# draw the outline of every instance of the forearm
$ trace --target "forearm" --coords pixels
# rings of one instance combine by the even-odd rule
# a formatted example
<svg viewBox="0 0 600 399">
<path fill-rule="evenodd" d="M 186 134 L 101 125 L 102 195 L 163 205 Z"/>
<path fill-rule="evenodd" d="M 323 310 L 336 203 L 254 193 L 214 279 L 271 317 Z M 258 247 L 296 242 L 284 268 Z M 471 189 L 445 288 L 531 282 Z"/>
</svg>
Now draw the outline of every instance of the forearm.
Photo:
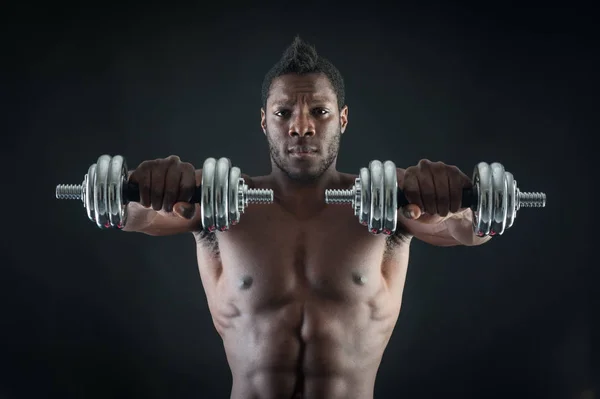
<svg viewBox="0 0 600 399">
<path fill-rule="evenodd" d="M 128 217 L 123 231 L 136 232 L 154 236 L 166 236 L 195 231 L 201 222 L 199 208 L 198 204 L 194 205 L 183 211 L 166 212 L 162 210 L 157 212 L 150 206 L 144 206 L 138 202 L 131 202 L 127 204 Z M 201 179 L 201 170 L 195 170 L 195 184 L 199 186 Z M 128 176 L 131 177 L 133 171 L 131 171 Z M 164 192 L 158 194 L 163 196 Z M 194 184 L 194 180 L 189 184 Z M 146 203 L 150 202 L 147 198 Z M 176 198 L 177 194 L 172 196 Z"/>
<path fill-rule="evenodd" d="M 200 217 L 201 213 L 198 204 L 196 207 L 195 216 L 189 219 L 179 216 L 174 213 L 167 214 L 162 211 L 155 211 L 151 208 L 146 208 L 138 203 L 128 203 L 128 219 L 123 231 L 136 232 L 152 236 L 167 236 L 174 235 L 196 231 L 201 223 Z"/>
<path fill-rule="evenodd" d="M 491 236 L 480 237 L 475 234 L 473 230 L 473 212 L 469 209 L 462 209 L 464 210 L 448 215 L 443 222 L 450 236 L 457 240 L 461 245 L 472 246 L 480 245 L 487 242 L 491 239 Z"/>
<path fill-rule="evenodd" d="M 148 230 L 155 220 L 159 215 L 159 213 L 151 208 L 146 208 L 138 203 L 132 202 L 127 204 L 127 221 L 122 231 L 133 232 L 148 233 Z"/>
</svg>

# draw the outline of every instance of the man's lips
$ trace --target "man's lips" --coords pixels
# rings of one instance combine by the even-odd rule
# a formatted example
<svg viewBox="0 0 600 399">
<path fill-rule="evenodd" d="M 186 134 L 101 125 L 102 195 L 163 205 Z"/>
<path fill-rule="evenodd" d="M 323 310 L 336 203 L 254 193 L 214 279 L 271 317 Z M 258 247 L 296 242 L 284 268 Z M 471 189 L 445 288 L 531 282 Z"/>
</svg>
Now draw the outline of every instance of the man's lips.
<svg viewBox="0 0 600 399">
<path fill-rule="evenodd" d="M 317 149 L 313 147 L 307 146 L 294 146 L 296 147 L 292 147 L 288 148 L 288 152 L 293 155 L 309 155 L 317 153 Z"/>
</svg>

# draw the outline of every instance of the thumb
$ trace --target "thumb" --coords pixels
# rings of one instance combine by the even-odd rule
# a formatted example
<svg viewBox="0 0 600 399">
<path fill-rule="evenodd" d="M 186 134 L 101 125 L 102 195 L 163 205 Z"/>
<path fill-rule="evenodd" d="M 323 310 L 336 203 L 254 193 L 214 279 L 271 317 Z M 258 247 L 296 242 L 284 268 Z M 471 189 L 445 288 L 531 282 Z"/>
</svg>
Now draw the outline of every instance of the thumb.
<svg viewBox="0 0 600 399">
<path fill-rule="evenodd" d="M 421 216 L 422 212 L 420 208 L 417 205 L 413 204 L 408 204 L 402 208 L 402 214 L 403 214 L 405 218 L 414 220 L 419 218 Z"/>
<path fill-rule="evenodd" d="M 187 202 L 178 202 L 174 204 L 173 209 L 174 213 L 181 217 L 185 219 L 191 219 L 194 217 L 196 208 L 195 205 Z"/>
</svg>

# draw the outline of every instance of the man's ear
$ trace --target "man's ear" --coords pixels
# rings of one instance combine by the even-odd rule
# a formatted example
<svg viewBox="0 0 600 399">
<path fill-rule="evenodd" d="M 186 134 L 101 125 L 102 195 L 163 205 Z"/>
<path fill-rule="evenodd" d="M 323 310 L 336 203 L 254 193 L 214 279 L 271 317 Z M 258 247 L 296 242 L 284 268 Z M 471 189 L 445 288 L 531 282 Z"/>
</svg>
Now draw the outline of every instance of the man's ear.
<svg viewBox="0 0 600 399">
<path fill-rule="evenodd" d="M 346 105 L 341 109 L 340 114 L 340 121 L 341 131 L 342 135 L 344 133 L 348 123 L 348 106 Z"/>
<path fill-rule="evenodd" d="M 261 111 L 260 109 L 261 115 L 261 127 L 263 131 L 263 132 L 266 136 L 266 115 L 264 110 L 261 106 Z"/>
</svg>

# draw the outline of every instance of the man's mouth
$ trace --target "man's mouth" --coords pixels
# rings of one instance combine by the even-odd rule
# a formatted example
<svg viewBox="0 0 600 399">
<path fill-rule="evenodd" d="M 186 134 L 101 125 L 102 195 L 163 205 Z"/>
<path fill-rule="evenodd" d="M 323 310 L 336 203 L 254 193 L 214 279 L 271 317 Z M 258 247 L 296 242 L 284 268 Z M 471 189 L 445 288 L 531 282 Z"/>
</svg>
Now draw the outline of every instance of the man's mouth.
<svg viewBox="0 0 600 399">
<path fill-rule="evenodd" d="M 288 152 L 293 156 L 308 156 L 316 154 L 317 150 L 315 147 L 305 146 L 296 146 L 288 148 Z"/>
</svg>

